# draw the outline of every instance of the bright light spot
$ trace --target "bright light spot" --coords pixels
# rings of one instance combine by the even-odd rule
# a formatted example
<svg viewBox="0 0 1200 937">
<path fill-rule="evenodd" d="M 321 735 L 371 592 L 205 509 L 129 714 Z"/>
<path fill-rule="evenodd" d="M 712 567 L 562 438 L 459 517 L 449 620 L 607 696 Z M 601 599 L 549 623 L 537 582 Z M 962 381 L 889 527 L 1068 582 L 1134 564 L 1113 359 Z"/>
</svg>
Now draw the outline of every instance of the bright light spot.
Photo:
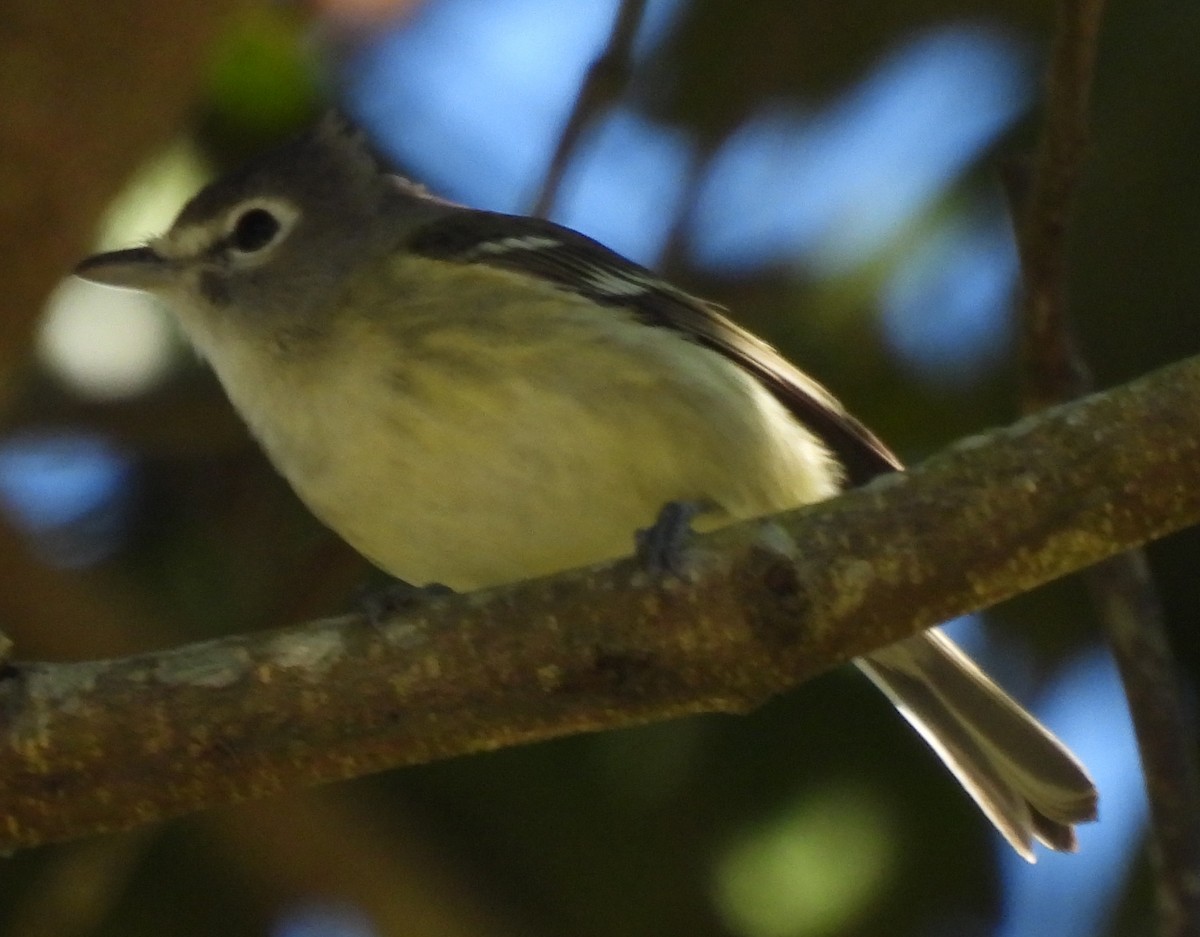
<svg viewBox="0 0 1200 937">
<path fill-rule="evenodd" d="M 385 34 L 356 58 L 348 72 L 358 109 L 383 144 L 436 191 L 477 207 L 513 211 L 530 196 L 545 170 L 551 146 L 567 115 L 586 68 L 606 37 L 611 13 L 603 4 L 582 3 L 562 4 L 548 17 L 543 0 L 517 0 L 499 5 L 486 0 L 446 0 L 425 6 L 401 28 Z"/>
<path fill-rule="evenodd" d="M 377 937 L 378 932 L 364 913 L 351 905 L 313 902 L 291 909 L 272 927 L 272 937 Z"/>
<path fill-rule="evenodd" d="M 786 813 L 738 842 L 718 862 L 715 886 L 717 903 L 730 928 L 745 937 L 820 937 L 845 931 L 890 877 L 897 861 L 886 810 L 866 790 L 845 784 L 806 796 Z"/>
<path fill-rule="evenodd" d="M 476 207 L 512 212 L 525 208 L 536 191 L 589 66 L 606 42 L 617 8 L 616 2 L 558 3 L 549 16 L 545 0 L 444 0 L 423 6 L 417 14 L 369 45 L 349 64 L 347 79 L 356 110 L 384 146 L 433 190 Z M 682 6 L 679 0 L 658 0 L 650 5 L 636 44 L 636 53 L 648 51 L 670 28 Z"/>
<path fill-rule="evenodd" d="M 594 238 L 635 261 L 650 265 L 660 256 L 679 210 L 694 151 L 690 140 L 684 134 L 653 125 L 632 111 L 619 108 L 585 140 L 564 179 L 555 219 Z"/>
<path fill-rule="evenodd" d="M 36 548 L 47 562 L 62 567 L 86 566 L 110 554 L 119 541 L 126 513 L 130 463 L 127 457 L 100 438 L 78 434 L 29 434 L 0 440 L 0 504 L 16 525 L 32 537 Z"/>
<path fill-rule="evenodd" d="M 1019 270 L 1016 252 L 1008 222 L 997 212 L 985 219 L 956 218 L 940 225 L 911 250 L 884 287 L 882 325 L 885 339 L 901 360 L 926 379 L 939 383 L 966 384 L 1008 354 L 1012 339 L 1012 303 Z"/>
<path fill-rule="evenodd" d="M 192 145 L 180 142 L 170 146 L 142 166 L 106 211 L 100 223 L 97 249 L 104 250 L 127 247 L 162 233 L 168 228 L 183 204 L 211 178 L 211 170 Z"/>
<path fill-rule="evenodd" d="M 161 306 L 144 294 L 100 286 L 70 277 L 59 285 L 48 301 L 38 337 L 38 350 L 47 368 L 81 396 L 101 400 L 121 399 L 144 393 L 161 380 L 171 365 L 176 343 L 173 328 Z M 193 147 L 179 142 L 146 163 L 108 209 L 100 225 L 97 250 L 120 248 L 143 242 L 167 229 L 184 202 L 202 186 L 210 173 Z"/>
<path fill-rule="evenodd" d="M 868 260 L 928 206 L 1025 107 L 1031 90 L 1021 48 L 1004 36 L 976 27 L 956 26 L 925 34 L 892 54 L 858 86 L 820 112 L 806 114 L 778 107 L 753 117 L 729 139 L 715 158 L 695 214 L 693 248 L 699 262 L 714 269 L 734 272 L 798 259 L 815 269 L 835 274 Z"/>
<path fill-rule="evenodd" d="M 65 279 L 49 298 L 38 336 L 38 351 L 48 369 L 80 396 L 96 400 L 111 400 L 138 396 L 155 386 L 169 371 L 177 346 L 174 330 L 165 310 L 149 295 L 92 284 L 76 278 Z"/>
</svg>

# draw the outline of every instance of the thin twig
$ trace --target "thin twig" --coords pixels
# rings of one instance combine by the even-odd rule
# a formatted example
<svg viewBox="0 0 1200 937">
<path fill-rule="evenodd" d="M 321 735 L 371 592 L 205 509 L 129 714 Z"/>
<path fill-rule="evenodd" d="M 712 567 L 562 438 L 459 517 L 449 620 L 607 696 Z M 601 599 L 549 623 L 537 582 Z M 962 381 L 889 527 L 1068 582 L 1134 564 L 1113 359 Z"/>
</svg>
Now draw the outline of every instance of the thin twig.
<svg viewBox="0 0 1200 937">
<path fill-rule="evenodd" d="M 1193 728 L 1183 706 L 1159 600 L 1144 554 L 1139 550 L 1107 560 L 1087 571 L 1086 579 L 1116 658 L 1129 703 L 1151 806 L 1151 856 L 1156 866 L 1161 934 L 1166 937 L 1200 934 L 1200 777 L 1193 749 Z M 1092 378 L 1072 336 L 1067 302 L 1067 235 L 1068 223 L 1086 150 L 1089 100 L 1103 0 L 1061 0 L 1049 74 L 1044 129 L 1024 209 L 1017 214 L 1024 281 L 1023 308 L 1023 398 L 1029 412 L 1079 396 L 1091 390 Z"/>
<path fill-rule="evenodd" d="M 1155 867 L 1161 934 L 1165 937 L 1195 937 L 1200 931 L 1200 787 L 1194 751 L 1194 726 L 1185 712 L 1173 657 L 1166 637 L 1161 603 L 1143 550 L 1137 549 L 1088 569 L 1085 579 L 1109 638 L 1128 701 L 1146 782 L 1151 818 L 1151 859 Z"/>
<path fill-rule="evenodd" d="M 1104 0 L 1061 0 L 1048 77 L 1044 129 L 1029 183 L 1028 199 L 1017 216 L 1024 285 L 1022 316 L 1023 337 L 1022 348 L 1024 408 L 1028 413 L 1088 393 L 1090 378 L 1073 342 L 1067 310 L 1067 229 L 1087 145 L 1089 102 L 1097 36 Z"/>
<path fill-rule="evenodd" d="M 530 213 L 543 218 L 555 203 L 569 161 L 584 131 L 624 91 L 631 73 L 632 47 L 646 7 L 646 0 L 622 0 L 606 48 L 592 64 L 579 92 L 567 123 L 561 135 L 541 188 Z"/>
</svg>

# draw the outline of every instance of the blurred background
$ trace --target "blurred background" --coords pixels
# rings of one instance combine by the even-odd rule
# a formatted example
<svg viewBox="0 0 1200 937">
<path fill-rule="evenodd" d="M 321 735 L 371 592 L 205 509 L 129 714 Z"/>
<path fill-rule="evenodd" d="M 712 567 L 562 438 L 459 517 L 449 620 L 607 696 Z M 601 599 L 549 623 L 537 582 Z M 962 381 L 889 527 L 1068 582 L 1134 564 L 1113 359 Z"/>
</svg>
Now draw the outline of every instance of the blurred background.
<svg viewBox="0 0 1200 937">
<path fill-rule="evenodd" d="M 610 39 L 616 0 L 324 0 L 301 3 L 0 0 L 0 262 L 8 289 L 0 324 L 0 623 L 24 660 L 110 657 L 344 610 L 370 570 L 306 514 L 259 453 L 164 311 L 136 296 L 61 278 L 90 249 L 128 245 L 160 231 L 202 182 L 304 126 L 333 101 L 357 118 L 402 171 L 452 200 L 506 212 L 531 209 L 584 78 Z M 181 819 L 145 830 L 23 852 L 0 863 L 0 933 L 8 937 L 147 934 L 295 937 L 641 937 L 821 937 L 825 935 L 1144 935 L 1152 918 L 1142 786 L 1120 690 L 1080 583 L 1064 581 L 952 628 L 954 633 L 1086 760 L 1102 791 L 1101 823 L 1081 830 L 1079 856 L 1043 855 L 1032 868 L 1011 854 L 921 742 L 864 680 L 848 670 L 815 681 L 747 718 L 706 717 L 470 757 Z M 1053 13 L 1041 0 L 649 0 L 632 46 L 628 81 L 583 130 L 549 214 L 716 301 L 828 385 L 912 463 L 961 436 L 1016 418 L 1014 294 L 1018 271 L 1000 172 L 1030 154 Z M 1075 224 L 1071 291 L 1082 347 L 1106 387 L 1200 348 L 1200 182 L 1197 175 L 1200 7 L 1189 0 L 1114 4 L 1103 27 L 1087 182 Z M 1150 547 L 1185 678 L 1197 674 L 1200 537 L 1193 531 Z"/>
</svg>

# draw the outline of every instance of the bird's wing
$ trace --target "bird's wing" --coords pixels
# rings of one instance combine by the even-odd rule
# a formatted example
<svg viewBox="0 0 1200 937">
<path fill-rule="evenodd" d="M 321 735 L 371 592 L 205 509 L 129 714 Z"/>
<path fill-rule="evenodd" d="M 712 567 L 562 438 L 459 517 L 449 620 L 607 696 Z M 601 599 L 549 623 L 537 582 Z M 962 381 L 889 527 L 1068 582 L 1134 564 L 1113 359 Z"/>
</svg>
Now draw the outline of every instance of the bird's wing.
<svg viewBox="0 0 1200 937">
<path fill-rule="evenodd" d="M 541 278 L 559 288 L 579 294 L 600 305 L 630 310 L 648 326 L 670 328 L 734 361 L 758 378 L 800 421 L 826 443 L 844 467 L 848 484 L 859 485 L 880 474 L 901 469 L 900 460 L 871 432 L 847 412 L 830 392 L 790 363 L 772 347 L 731 321 L 720 307 L 679 290 L 646 269 L 582 234 L 542 219 L 471 210 L 441 203 L 445 210 L 408 234 L 406 248 L 415 254 L 449 262 L 485 264 Z"/>
</svg>

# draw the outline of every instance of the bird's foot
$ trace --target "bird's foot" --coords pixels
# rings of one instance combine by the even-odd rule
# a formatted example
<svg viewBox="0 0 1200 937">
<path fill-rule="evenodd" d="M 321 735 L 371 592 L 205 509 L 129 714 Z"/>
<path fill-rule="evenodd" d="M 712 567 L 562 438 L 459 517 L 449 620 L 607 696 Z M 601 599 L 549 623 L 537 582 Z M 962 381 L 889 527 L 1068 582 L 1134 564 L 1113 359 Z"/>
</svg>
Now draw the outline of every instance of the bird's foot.
<svg viewBox="0 0 1200 937">
<path fill-rule="evenodd" d="M 363 592 L 358 598 L 356 603 L 361 613 L 374 624 L 378 624 L 392 614 L 415 610 L 435 599 L 456 594 L 452 588 L 439 583 L 434 583 L 418 586 L 399 579 L 393 579 L 389 584 L 381 588 Z"/>
<path fill-rule="evenodd" d="M 670 501 L 663 506 L 652 526 L 637 530 L 635 534 L 636 556 L 648 573 L 657 576 L 672 575 L 684 579 L 688 571 L 689 549 L 693 536 L 692 521 L 708 508 L 699 501 Z"/>
</svg>

